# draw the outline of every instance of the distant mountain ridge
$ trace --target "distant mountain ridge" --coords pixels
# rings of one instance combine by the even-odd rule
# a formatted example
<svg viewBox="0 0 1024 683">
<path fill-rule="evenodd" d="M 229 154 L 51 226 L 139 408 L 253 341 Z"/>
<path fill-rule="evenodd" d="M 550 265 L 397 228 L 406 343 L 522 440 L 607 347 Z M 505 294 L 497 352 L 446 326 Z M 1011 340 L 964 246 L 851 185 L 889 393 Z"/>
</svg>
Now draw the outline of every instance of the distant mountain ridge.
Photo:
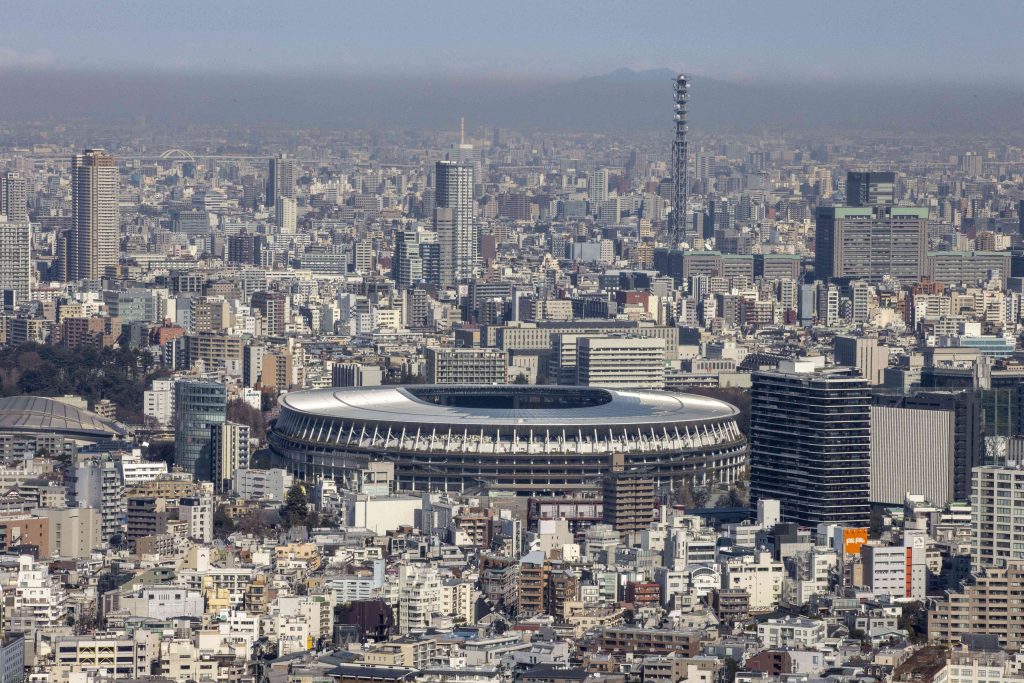
<svg viewBox="0 0 1024 683">
<path fill-rule="evenodd" d="M 54 69 L 0 70 L 0 120 L 18 120 L 57 117 L 121 121 L 140 115 L 168 123 L 269 124 L 339 128 L 450 128 L 460 115 L 474 125 L 558 131 L 647 131 L 671 129 L 673 71 L 667 69 L 621 70 L 557 82 L 492 78 L 460 79 L 404 76 L 282 75 L 78 72 Z M 1024 130 L 1024 89 L 983 85 L 843 83 L 738 83 L 695 75 L 691 78 L 690 123 L 695 130 L 750 132 L 765 129 L 868 129 L 926 133 L 991 133 Z"/>
</svg>

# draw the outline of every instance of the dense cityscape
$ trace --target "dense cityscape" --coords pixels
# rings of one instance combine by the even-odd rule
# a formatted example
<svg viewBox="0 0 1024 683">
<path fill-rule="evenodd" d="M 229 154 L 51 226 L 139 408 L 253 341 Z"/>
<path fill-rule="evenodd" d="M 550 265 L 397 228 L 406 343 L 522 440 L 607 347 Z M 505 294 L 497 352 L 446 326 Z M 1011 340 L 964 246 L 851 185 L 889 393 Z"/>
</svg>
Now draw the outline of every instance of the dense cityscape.
<svg viewBox="0 0 1024 683">
<path fill-rule="evenodd" d="M 840 131 L 774 127 L 749 132 L 689 124 L 704 105 L 699 79 L 666 71 L 660 129 L 573 131 L 495 125 L 453 112 L 447 129 L 160 122 L 53 116 L 0 120 L 0 683 L 585 683 L 1024 683 L 1024 136 L 999 133 L 912 135 L 868 127 Z"/>
</svg>

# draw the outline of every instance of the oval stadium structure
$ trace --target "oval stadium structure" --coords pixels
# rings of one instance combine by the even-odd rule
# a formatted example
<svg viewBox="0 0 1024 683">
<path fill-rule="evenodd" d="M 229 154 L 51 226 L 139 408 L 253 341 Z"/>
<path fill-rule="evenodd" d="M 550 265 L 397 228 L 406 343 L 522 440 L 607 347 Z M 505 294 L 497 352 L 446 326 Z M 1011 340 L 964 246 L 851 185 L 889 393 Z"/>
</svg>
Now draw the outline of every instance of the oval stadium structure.
<svg viewBox="0 0 1024 683">
<path fill-rule="evenodd" d="M 321 476 L 354 485 L 358 471 L 372 461 L 393 462 L 397 486 L 405 490 L 496 491 L 523 495 L 544 494 L 561 495 L 598 486 L 603 476 L 613 469 L 644 471 L 660 485 L 690 481 L 700 484 L 736 481 L 747 463 L 748 445 L 736 422 L 738 410 L 730 404 L 708 397 L 659 391 L 602 389 L 587 387 L 507 385 L 418 385 L 320 389 L 288 393 L 280 399 L 280 414 L 269 436 L 273 451 L 285 458 L 292 473 L 309 481 Z"/>
</svg>

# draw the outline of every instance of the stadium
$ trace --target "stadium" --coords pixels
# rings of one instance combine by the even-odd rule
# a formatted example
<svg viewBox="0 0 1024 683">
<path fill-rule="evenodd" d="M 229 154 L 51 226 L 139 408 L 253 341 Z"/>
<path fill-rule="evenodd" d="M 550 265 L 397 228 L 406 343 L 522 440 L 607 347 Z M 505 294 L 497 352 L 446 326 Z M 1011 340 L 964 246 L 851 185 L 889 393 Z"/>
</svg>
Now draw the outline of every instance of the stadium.
<svg viewBox="0 0 1024 683">
<path fill-rule="evenodd" d="M 0 457 L 22 459 L 31 457 L 42 450 L 54 455 L 70 454 L 83 447 L 124 440 L 130 437 L 128 428 L 115 420 L 111 420 L 57 399 L 27 395 L 0 398 Z"/>
<path fill-rule="evenodd" d="M 602 477 L 614 467 L 644 471 L 661 485 L 691 481 L 698 484 L 735 482 L 747 462 L 748 445 L 736 422 L 738 410 L 728 403 L 702 396 L 656 391 L 624 391 L 584 387 L 505 385 L 421 385 L 318 389 L 288 393 L 280 399 L 280 414 L 268 437 L 275 453 L 286 459 L 293 474 L 310 481 L 322 476 L 354 486 L 358 472 L 371 461 L 394 462 L 397 485 L 404 490 L 464 492 L 482 490 L 528 495 L 541 494 L 562 495 L 598 486 Z"/>
</svg>

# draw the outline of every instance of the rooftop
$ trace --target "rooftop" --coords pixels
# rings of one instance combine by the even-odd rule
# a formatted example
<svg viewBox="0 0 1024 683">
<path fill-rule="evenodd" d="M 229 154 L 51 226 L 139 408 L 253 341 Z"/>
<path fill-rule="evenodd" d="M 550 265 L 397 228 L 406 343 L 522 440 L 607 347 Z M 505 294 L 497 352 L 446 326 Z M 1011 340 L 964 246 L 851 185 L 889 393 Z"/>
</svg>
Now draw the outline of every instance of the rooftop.
<svg viewBox="0 0 1024 683">
<path fill-rule="evenodd" d="M 669 423 L 701 422 L 735 416 L 739 411 L 731 404 L 708 397 L 660 391 L 612 390 L 587 387 L 494 385 L 420 385 L 411 387 L 389 386 L 299 391 L 290 393 L 279 399 L 283 407 L 300 413 L 368 422 L 395 423 L 415 429 L 416 424 L 447 424 L 463 426 L 514 426 L 549 425 L 570 426 L 645 425 L 660 426 Z"/>
<path fill-rule="evenodd" d="M 122 438 L 128 435 L 128 429 L 120 423 L 51 398 L 28 395 L 0 398 L 0 432 L 25 432 L 56 433 L 94 439 Z"/>
</svg>

